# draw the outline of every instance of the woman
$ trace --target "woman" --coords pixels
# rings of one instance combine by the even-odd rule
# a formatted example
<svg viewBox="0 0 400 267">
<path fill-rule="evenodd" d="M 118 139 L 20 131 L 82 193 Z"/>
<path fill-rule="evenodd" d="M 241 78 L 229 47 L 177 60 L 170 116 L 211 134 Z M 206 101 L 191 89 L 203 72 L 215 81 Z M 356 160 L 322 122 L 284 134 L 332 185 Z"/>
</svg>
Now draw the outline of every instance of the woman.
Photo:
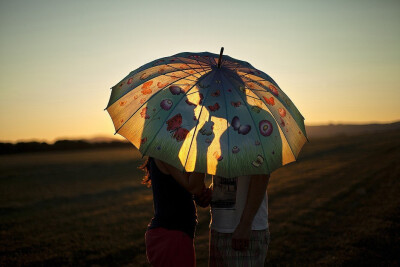
<svg viewBox="0 0 400 267">
<path fill-rule="evenodd" d="M 154 209 L 154 216 L 149 224 L 145 237 L 147 258 L 151 265 L 156 267 L 159 266 L 183 266 L 187 267 L 196 266 L 194 245 L 193 240 L 197 221 L 196 210 L 192 195 L 198 195 L 205 189 L 204 180 L 204 174 L 198 173 L 189 173 L 183 172 L 172 166 L 160 160 L 149 157 L 141 168 L 147 172 L 143 182 L 151 185 L 153 193 Z"/>
</svg>

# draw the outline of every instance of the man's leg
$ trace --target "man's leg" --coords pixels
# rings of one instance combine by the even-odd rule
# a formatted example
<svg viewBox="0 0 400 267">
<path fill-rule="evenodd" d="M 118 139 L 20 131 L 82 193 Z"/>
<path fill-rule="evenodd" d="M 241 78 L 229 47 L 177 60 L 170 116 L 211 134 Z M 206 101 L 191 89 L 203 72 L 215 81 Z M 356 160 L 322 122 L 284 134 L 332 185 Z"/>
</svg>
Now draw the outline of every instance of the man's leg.
<svg viewBox="0 0 400 267">
<path fill-rule="evenodd" d="M 237 251 L 232 248 L 232 233 L 222 233 L 212 230 L 210 232 L 209 263 L 209 267 L 221 267 L 230 266 L 234 267 L 239 266 L 264 266 L 265 259 L 266 259 L 269 241 L 269 230 L 252 231 L 248 249 L 244 251 Z"/>
</svg>

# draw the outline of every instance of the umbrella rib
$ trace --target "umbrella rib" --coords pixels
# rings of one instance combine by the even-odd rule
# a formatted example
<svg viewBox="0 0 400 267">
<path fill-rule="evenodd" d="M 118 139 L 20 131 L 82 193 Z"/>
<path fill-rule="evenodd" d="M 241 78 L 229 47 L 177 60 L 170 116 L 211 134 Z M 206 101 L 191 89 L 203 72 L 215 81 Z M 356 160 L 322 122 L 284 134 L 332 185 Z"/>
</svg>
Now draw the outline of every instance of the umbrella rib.
<svg viewBox="0 0 400 267">
<path fill-rule="evenodd" d="M 188 159 L 193 142 L 194 138 L 196 134 L 197 128 L 200 121 L 201 115 L 206 102 L 207 96 L 208 98 L 209 92 L 212 90 L 207 89 L 207 94 L 203 100 L 204 105 L 203 103 L 200 110 L 200 111 L 195 128 L 189 148 L 183 169 L 185 170 L 185 169 Z M 210 71 L 208 74 L 211 73 Z M 204 80 L 204 79 L 205 78 L 201 79 Z M 215 77 L 215 72 L 214 75 Z"/>
<path fill-rule="evenodd" d="M 158 115 L 161 111 L 161 108 L 157 113 L 153 115 L 153 117 Z M 151 119 L 150 121 L 146 123 L 146 124 L 143 128 L 147 127 L 147 124 L 148 126 L 151 122 Z M 193 92 L 189 94 L 186 94 L 186 96 L 189 95 L 196 93 L 198 93 L 198 91 L 194 92 Z M 155 140 L 153 139 L 149 142 L 148 146 L 150 146 L 150 144 Z M 192 87 L 196 86 L 195 85 L 194 83 Z M 166 86 L 166 87 L 170 85 L 170 84 Z"/>
<path fill-rule="evenodd" d="M 153 78 L 144 80 L 133 88 L 129 90 L 128 90 L 117 99 L 111 104 L 110 104 L 104 109 L 106 110 L 111 106 L 117 102 L 124 96 L 130 92 L 144 84 L 144 83 L 149 81 L 157 77 L 153 77 Z M 121 81 L 125 80 L 129 77 L 133 77 L 135 75 L 139 73 L 136 73 L 131 76 L 129 74 L 118 83 L 114 86 L 110 89 L 112 89 L 117 86 L 117 85 L 121 83 Z M 173 77 L 165 74 L 169 74 L 177 71 L 174 71 L 176 70 L 172 71 L 161 74 L 159 75 L 164 75 L 168 77 Z M 192 74 L 187 76 L 185 78 L 193 75 Z M 157 67 L 160 66 L 159 64 Z M 163 65 L 165 65 L 164 63 Z"/>
<path fill-rule="evenodd" d="M 237 66 L 235 65 L 236 63 L 231 61 L 227 59 L 225 59 L 222 63 L 222 65 L 228 68 L 230 68 L 232 66 Z"/>
<path fill-rule="evenodd" d="M 212 61 L 213 60 L 215 65 L 218 65 L 218 63 L 216 62 L 214 57 L 212 57 Z M 222 59 L 221 58 L 221 60 L 222 60 Z M 221 63 L 222 63 L 222 62 L 221 61 Z"/>
<path fill-rule="evenodd" d="M 200 68 L 194 68 L 186 69 L 182 69 L 174 68 L 178 71 L 181 71 L 185 73 L 189 74 L 189 76 L 193 76 L 197 78 L 198 77 L 194 76 L 192 73 L 188 73 L 184 71 L 186 70 L 194 70 L 199 74 L 200 74 L 197 70 L 203 69 L 201 70 L 203 71 L 207 71 L 212 69 L 210 68 L 206 70 L 202 67 Z M 173 68 L 175 67 L 171 66 L 169 66 Z"/>
<path fill-rule="evenodd" d="M 259 101 L 260 99 L 265 105 L 268 109 L 272 115 L 272 119 L 273 117 L 276 123 L 283 133 L 286 140 L 288 144 L 295 159 L 296 159 L 296 157 L 295 153 L 294 153 L 289 141 L 286 135 L 284 130 L 280 124 L 274 116 L 271 110 L 265 100 L 261 99 L 255 92 L 255 95 L 259 97 Z M 245 87 L 251 91 L 253 91 L 253 90 L 249 88 L 247 86 Z M 258 90 L 261 91 L 263 90 Z"/>
<path fill-rule="evenodd" d="M 260 100 L 260 98 L 258 97 L 256 97 L 246 94 L 246 96 L 254 99 Z"/>
<path fill-rule="evenodd" d="M 197 80 L 192 80 L 187 78 L 191 76 L 192 76 L 196 79 L 198 79 L 197 77 L 192 74 L 189 74 L 185 72 L 184 73 L 188 74 L 188 75 L 184 77 L 180 77 L 179 79 L 181 80 L 182 79 L 186 79 L 194 82 Z M 169 73 L 167 74 L 160 74 L 160 76 L 162 75 L 168 77 L 174 78 L 178 76 L 172 75 L 168 75 Z M 203 72 L 207 73 L 205 72 L 212 70 L 210 69 Z M 201 72 L 198 74 L 202 75 Z M 179 71 L 181 71 L 180 69 Z M 177 70 L 176 72 L 178 72 Z M 170 73 L 172 73 L 171 71 Z"/>
<path fill-rule="evenodd" d="M 227 64 L 235 64 L 238 63 L 234 61 L 236 60 L 232 58 L 227 55 L 226 56 L 227 59 L 225 60 L 229 63 Z"/>
<path fill-rule="evenodd" d="M 186 58 L 190 60 L 194 60 L 198 62 L 200 61 L 196 60 L 198 59 L 201 57 L 200 63 L 201 62 L 205 64 L 209 64 L 205 58 L 204 60 L 204 56 L 200 56 L 199 53 L 189 52 L 185 52 L 187 53 L 181 53 L 173 55 L 172 57 L 177 57 L 175 58 L 179 57 Z M 189 54 L 185 56 L 183 56 L 181 55 L 184 54 Z M 194 57 L 198 56 L 197 57 L 197 59 Z"/>
<path fill-rule="evenodd" d="M 247 72 L 243 71 L 242 72 L 246 73 L 244 75 L 240 75 L 238 74 L 239 77 L 244 77 L 250 74 L 252 74 L 252 73 Z M 240 71 L 240 70 L 239 69 L 239 71 Z M 253 75 L 254 75 L 255 74 L 253 74 Z M 258 77 L 258 76 L 257 75 L 257 77 Z"/>
<path fill-rule="evenodd" d="M 272 81 L 264 80 L 271 83 L 273 82 L 281 91 L 281 95 L 282 94 L 290 100 L 290 99 L 280 88 L 275 81 L 272 80 L 272 77 L 271 80 Z M 303 120 L 305 119 L 293 102 L 291 100 L 291 103 L 293 106 L 296 112 L 300 114 L 300 115 Z M 262 84 L 252 79 L 247 77 L 251 82 L 255 82 L 257 84 L 261 87 L 266 89 L 268 91 L 266 87 Z M 285 108 L 289 110 L 288 105 L 287 106 L 285 102 L 280 101 Z M 303 134 L 306 136 L 306 135 L 304 132 Z M 307 136 L 306 138 L 308 139 Z M 259 77 L 258 75 L 257 77 Z M 252 88 L 251 90 L 253 90 Z M 262 91 L 261 89 L 260 91 Z"/>
<path fill-rule="evenodd" d="M 268 75 L 264 73 L 268 78 L 269 79 L 265 79 L 261 77 L 254 74 L 253 75 L 257 77 L 263 79 L 259 81 L 265 81 L 273 84 L 277 86 L 278 87 L 280 86 Z M 252 81 L 252 82 L 256 82 L 257 81 L 248 77 L 244 77 L 246 78 Z M 243 77 L 248 74 L 244 74 L 246 75 L 239 75 L 239 77 Z M 282 92 L 284 93 L 283 90 Z"/>
<path fill-rule="evenodd" d="M 274 116 L 271 110 L 266 102 L 262 99 L 255 93 L 255 95 L 259 97 L 259 101 L 260 99 L 265 105 L 268 109 L 271 114 L 272 114 L 272 118 L 274 119 L 276 123 L 283 133 L 286 140 L 295 159 L 296 159 L 295 153 L 294 153 L 289 141 L 288 140 L 287 136 L 286 136 L 285 132 L 282 128 L 280 124 Z M 264 88 L 265 87 L 257 82 L 256 82 L 260 87 Z M 245 87 L 251 91 L 253 91 L 253 90 L 249 88 L 247 86 Z M 238 80 L 235 77 L 231 76 L 229 77 L 233 77 L 231 78 Z M 265 90 L 265 91 L 269 92 L 266 90 Z M 281 100 L 280 102 L 282 103 Z M 260 91 L 262 91 L 261 89 Z"/>
<path fill-rule="evenodd" d="M 257 81 L 252 79 L 248 77 L 246 77 L 246 76 L 251 74 L 259 78 L 261 78 L 261 80 L 256 80 L 259 81 L 263 81 L 272 82 L 276 84 L 276 82 L 272 80 L 272 78 L 270 78 L 271 80 L 270 81 L 258 76 L 257 75 L 253 73 L 248 73 L 246 71 L 244 75 L 237 75 L 241 78 L 245 78 L 244 77 L 249 79 L 253 81 Z M 253 68 L 253 70 L 258 71 L 257 69 Z M 250 69 L 249 67 L 248 69 Z"/>
<path fill-rule="evenodd" d="M 185 95 L 191 95 L 197 93 L 198 93 L 198 91 L 194 91 L 196 92 L 192 92 Z"/>
<path fill-rule="evenodd" d="M 167 88 L 167 86 L 168 86 L 175 83 L 180 80 L 185 79 L 185 77 L 183 78 L 181 78 L 171 83 L 166 86 L 165 87 L 154 94 L 145 102 L 126 120 L 116 131 L 114 134 L 114 135 L 117 134 L 120 129 L 135 115 L 144 105 L 148 103 L 148 101 L 154 97 L 154 96 L 163 91 Z"/>
<path fill-rule="evenodd" d="M 274 116 L 272 115 L 272 116 L 277 124 L 278 126 L 281 130 L 286 140 L 286 142 L 287 142 L 294 157 L 296 160 L 296 156 L 295 153 L 294 153 L 290 143 L 288 139 L 284 130 L 280 124 Z M 267 107 L 271 114 L 272 114 L 273 114 L 270 108 L 269 108 L 267 103 L 263 99 L 259 98 L 265 105 Z M 257 93 L 256 95 L 258 96 Z"/>
<path fill-rule="evenodd" d="M 241 78 L 242 78 L 252 73 L 246 73 L 243 75 L 237 75 Z"/>
<path fill-rule="evenodd" d="M 227 62 L 226 65 L 234 65 L 235 63 L 235 67 L 237 63 L 227 59 L 228 60 L 224 60 L 224 62 Z"/>
<path fill-rule="evenodd" d="M 236 64 L 232 62 L 230 62 L 227 60 L 226 60 L 222 63 L 225 63 L 223 65 L 227 68 L 231 69 L 237 66 L 236 65 Z"/>
<path fill-rule="evenodd" d="M 210 60 L 210 56 L 207 56 L 207 59 L 211 67 L 211 65 L 216 65 L 216 63 L 214 59 L 214 63 Z M 203 57 L 204 57 L 204 56 L 203 55 Z"/>
<path fill-rule="evenodd" d="M 192 74 L 190 73 L 185 72 L 185 70 L 195 70 L 198 74 L 197 69 L 201 69 L 199 68 L 192 68 L 186 64 L 189 68 L 187 69 L 179 69 L 175 67 L 170 65 L 167 63 L 168 64 L 164 64 L 170 67 L 183 72 L 188 74 Z M 203 68 L 202 68 L 203 70 L 205 69 Z M 184 62 L 183 64 L 185 64 Z"/>
<path fill-rule="evenodd" d="M 198 68 L 193 68 L 188 65 L 188 63 L 186 63 L 179 58 L 177 57 L 175 58 L 181 62 L 181 63 L 186 65 L 189 69 L 193 69 L 194 70 L 199 74 L 199 73 L 196 69 Z M 204 68 L 199 64 L 198 64 L 203 70 L 204 72 Z"/>
<path fill-rule="evenodd" d="M 248 77 L 245 77 L 251 73 L 247 73 L 243 75 L 239 75 L 240 78 L 245 78 L 249 79 L 254 82 L 259 81 L 259 82 L 264 81 L 272 83 L 272 79 L 271 81 L 265 80 L 267 79 L 255 80 Z M 260 78 L 262 77 L 257 76 L 253 74 L 255 76 Z"/>
<path fill-rule="evenodd" d="M 201 66 L 204 70 L 204 66 L 206 68 L 211 68 L 211 65 L 209 63 L 201 62 L 200 62 L 196 59 L 193 60 L 196 61 L 199 66 Z"/>
<path fill-rule="evenodd" d="M 229 128 L 228 111 L 228 107 L 227 98 L 226 96 L 224 83 L 222 83 L 223 90 L 222 91 L 224 95 L 225 102 L 226 118 L 227 118 L 226 122 L 227 126 L 226 130 L 228 139 L 228 152 L 229 154 L 230 144 L 230 137 Z M 228 157 L 228 176 L 231 177 L 231 173 L 230 162 L 231 157 Z M 224 78 L 227 80 L 229 80 L 225 78 L 227 77 Z"/>
<path fill-rule="evenodd" d="M 241 65 L 240 63 L 235 63 L 237 64 L 236 68 L 232 69 L 232 71 L 236 71 Z"/>
<path fill-rule="evenodd" d="M 187 93 L 193 89 L 198 82 L 198 80 L 182 97 L 178 102 L 171 110 L 169 113 L 170 114 L 172 113 L 182 100 L 186 95 L 187 97 Z M 146 149 L 143 153 L 143 155 L 145 155 L 147 151 L 150 146 L 150 145 L 154 140 L 155 138 L 158 134 L 162 128 L 164 126 L 161 126 L 158 130 L 156 134 L 155 134 L 153 138 L 149 143 L 149 144 Z M 167 115 L 164 121 L 161 125 L 164 125 L 166 121 L 168 118 L 168 116 Z M 209 73 L 206 73 L 203 79 L 211 73 L 212 72 L 207 72 Z M 183 168 L 182 172 L 184 170 Z"/>
<path fill-rule="evenodd" d="M 186 75 L 184 79 L 194 82 L 196 82 L 198 78 L 199 77 L 197 77 L 193 75 L 189 75 L 187 76 Z M 175 78 L 173 77 L 178 77 L 176 76 L 175 76 L 171 75 L 173 76 L 167 75 L 164 76 Z M 196 79 L 189 79 L 188 76 L 189 77 L 192 76 Z M 207 71 L 204 71 L 205 74 Z M 198 74 L 202 75 L 201 73 Z M 209 71 L 212 69 L 208 70 Z"/>
<path fill-rule="evenodd" d="M 248 105 L 245 104 L 247 110 L 253 122 L 254 127 L 256 132 L 259 139 L 260 140 L 261 140 L 259 131 L 257 131 L 257 126 L 252 115 L 250 110 L 249 109 Z M 265 159 L 267 159 L 264 148 L 262 141 L 261 143 L 262 151 Z M 242 99 L 243 103 L 247 103 L 246 102 L 242 97 L 240 93 L 238 93 L 239 97 Z M 267 160 L 265 160 L 267 167 L 269 173 L 270 170 Z M 225 75 L 224 72 L 223 75 Z M 227 77 L 226 79 L 228 80 Z"/>
<path fill-rule="evenodd" d="M 116 103 L 123 97 L 130 92 L 131 92 L 136 89 L 140 87 L 140 85 L 144 84 L 145 82 L 142 83 L 138 85 L 134 88 L 126 92 L 117 99 L 110 105 L 106 108 L 104 109 L 106 110 L 111 106 Z M 194 76 L 192 75 L 187 75 L 187 76 L 179 78 L 175 81 L 173 83 L 180 80 L 185 79 L 190 76 Z M 171 77 L 173 78 L 177 76 L 171 76 L 164 74 L 160 74 L 160 76 L 162 75 L 164 76 Z M 146 80 L 146 82 L 153 79 L 156 77 L 153 78 L 148 80 Z M 176 71 L 171 71 L 173 72 L 169 72 L 167 73 L 172 73 Z M 117 132 L 114 133 L 114 134 L 115 135 Z M 172 84 L 171 82 L 169 85 Z M 165 89 L 165 88 L 166 87 L 162 88 Z M 141 108 L 140 106 L 139 110 Z M 125 121 L 124 125 L 126 123 Z M 121 128 L 123 126 L 122 124 Z M 143 106 L 145 103 L 142 105 Z M 125 77 L 124 79 L 126 79 Z M 149 99 L 151 99 L 150 97 Z"/>
<path fill-rule="evenodd" d="M 157 113 L 154 114 L 153 117 L 157 116 L 162 110 L 163 109 L 159 109 L 157 112 Z M 148 126 L 151 122 L 151 120 L 147 122 L 143 128 L 147 127 L 147 124 Z M 189 95 L 196 93 L 198 93 L 198 91 L 194 92 L 193 92 L 189 94 L 186 94 L 186 96 Z M 177 85 L 179 85 L 179 82 L 178 84 L 174 83 Z M 166 86 L 166 87 L 170 85 L 170 84 Z"/>
<path fill-rule="evenodd" d="M 201 61 L 203 62 L 203 63 L 208 65 L 209 67 L 210 65 L 210 69 L 211 68 L 210 64 L 209 64 L 206 62 Z M 200 66 L 202 66 L 198 60 L 196 59 L 193 60 L 197 61 Z M 204 68 L 203 67 L 203 69 L 204 69 Z"/>
<path fill-rule="evenodd" d="M 210 61 L 209 60 L 204 58 L 204 56 L 201 56 L 201 57 L 202 60 L 200 61 L 206 64 L 210 64 L 206 61 Z M 198 56 L 198 58 L 193 59 L 199 62 L 198 59 L 199 57 L 200 59 L 200 56 Z M 194 56 L 197 54 L 192 54 Z"/>
<path fill-rule="evenodd" d="M 262 79 L 260 80 L 250 80 L 253 82 L 270 82 L 264 79 Z M 249 77 L 245 77 L 243 78 L 247 78 Z M 238 76 L 241 77 L 243 76 Z"/>
<path fill-rule="evenodd" d="M 169 58 L 170 57 L 164 57 L 162 58 L 156 59 L 148 63 L 143 65 L 135 70 L 130 72 L 127 76 L 132 75 L 132 76 L 146 69 L 147 69 L 158 66 L 165 64 L 163 62 Z M 143 67 L 148 66 L 145 68 Z M 125 78 L 127 78 L 126 76 Z M 160 63 L 162 64 L 159 64 Z"/>
<path fill-rule="evenodd" d="M 263 92 L 267 92 L 269 91 L 258 89 L 254 89 L 248 88 L 246 85 L 246 88 L 252 91 L 259 91 Z"/>
<path fill-rule="evenodd" d="M 184 79 L 195 82 L 195 80 L 189 79 L 188 78 L 189 76 L 193 76 L 193 75 L 189 75 L 184 77 L 186 78 Z M 176 77 L 178 76 L 174 76 L 166 75 L 165 76 L 170 77 L 174 78 L 172 77 Z M 194 76 L 194 77 L 195 77 L 196 76 Z"/>
<path fill-rule="evenodd" d="M 179 72 L 180 71 L 186 73 L 184 74 L 188 74 L 189 75 L 185 76 L 185 79 L 187 79 L 187 77 L 193 76 L 196 80 L 190 80 L 195 82 L 198 79 L 199 78 L 194 75 L 186 72 L 185 72 L 182 70 L 177 69 L 179 70 L 175 72 Z M 160 74 L 168 77 L 177 77 L 174 75 Z M 205 70 L 202 68 L 204 70 L 203 72 L 206 72 L 211 70 L 211 68 L 207 70 Z M 201 72 L 197 74 L 202 75 Z M 173 72 L 170 72 L 167 74 L 171 73 Z"/>
</svg>

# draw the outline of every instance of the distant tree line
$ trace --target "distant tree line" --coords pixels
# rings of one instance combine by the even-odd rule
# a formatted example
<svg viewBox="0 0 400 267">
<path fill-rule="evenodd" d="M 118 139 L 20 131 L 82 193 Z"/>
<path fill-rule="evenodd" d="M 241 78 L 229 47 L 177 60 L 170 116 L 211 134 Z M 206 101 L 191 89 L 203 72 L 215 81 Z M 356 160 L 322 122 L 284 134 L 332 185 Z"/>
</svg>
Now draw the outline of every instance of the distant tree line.
<svg viewBox="0 0 400 267">
<path fill-rule="evenodd" d="M 20 142 L 15 144 L 11 143 L 0 143 L 0 154 L 10 154 L 32 152 L 39 152 L 56 151 L 73 150 L 90 149 L 107 148 L 130 147 L 135 148 L 131 143 L 121 141 L 101 142 L 97 142 L 93 143 L 81 140 L 58 140 L 53 144 L 49 144 L 45 142 Z"/>
</svg>

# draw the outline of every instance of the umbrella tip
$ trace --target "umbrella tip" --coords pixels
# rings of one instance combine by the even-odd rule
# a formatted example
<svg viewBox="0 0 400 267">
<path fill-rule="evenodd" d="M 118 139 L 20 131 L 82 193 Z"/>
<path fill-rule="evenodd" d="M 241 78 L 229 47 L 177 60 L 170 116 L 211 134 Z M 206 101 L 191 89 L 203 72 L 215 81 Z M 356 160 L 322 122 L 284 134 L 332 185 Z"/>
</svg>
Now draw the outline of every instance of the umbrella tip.
<svg viewBox="0 0 400 267">
<path fill-rule="evenodd" d="M 224 47 L 221 47 L 219 58 L 218 63 L 218 68 L 222 67 L 221 66 L 222 61 L 222 57 L 224 49 Z"/>
</svg>

